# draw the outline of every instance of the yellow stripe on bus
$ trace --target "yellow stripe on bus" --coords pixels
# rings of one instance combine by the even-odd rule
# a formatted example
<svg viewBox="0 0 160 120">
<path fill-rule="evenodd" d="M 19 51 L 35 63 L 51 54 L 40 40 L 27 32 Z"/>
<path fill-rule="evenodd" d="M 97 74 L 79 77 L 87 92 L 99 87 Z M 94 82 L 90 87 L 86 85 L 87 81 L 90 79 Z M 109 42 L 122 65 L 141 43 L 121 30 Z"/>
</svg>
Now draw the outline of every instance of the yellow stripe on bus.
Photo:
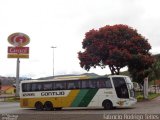
<svg viewBox="0 0 160 120">
<path fill-rule="evenodd" d="M 72 103 L 77 96 L 80 90 L 71 90 L 71 91 L 67 97 L 63 97 L 61 98 L 62 102 L 62 104 L 61 105 L 65 107 L 67 107 L 71 106 Z"/>
<path fill-rule="evenodd" d="M 70 107 L 72 103 L 77 96 L 80 91 L 81 90 L 71 90 L 68 96 L 64 97 L 52 97 L 36 98 L 21 98 L 20 103 L 21 103 L 21 107 L 26 107 L 33 108 L 35 107 L 35 103 L 38 101 L 42 102 L 43 106 L 47 100 L 48 101 L 52 102 L 54 108 L 55 107 Z"/>
</svg>

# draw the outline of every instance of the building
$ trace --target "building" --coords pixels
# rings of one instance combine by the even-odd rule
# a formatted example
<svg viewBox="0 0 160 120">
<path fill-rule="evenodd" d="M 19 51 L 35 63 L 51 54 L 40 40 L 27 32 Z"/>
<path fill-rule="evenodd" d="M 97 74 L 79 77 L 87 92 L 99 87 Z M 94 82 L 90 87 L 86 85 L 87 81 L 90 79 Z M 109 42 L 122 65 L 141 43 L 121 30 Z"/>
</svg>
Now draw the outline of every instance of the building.
<svg viewBox="0 0 160 120">
<path fill-rule="evenodd" d="M 1 94 L 15 94 L 15 87 L 13 86 L 8 86 L 10 85 L 3 86 L 2 84 L 1 89 Z"/>
</svg>

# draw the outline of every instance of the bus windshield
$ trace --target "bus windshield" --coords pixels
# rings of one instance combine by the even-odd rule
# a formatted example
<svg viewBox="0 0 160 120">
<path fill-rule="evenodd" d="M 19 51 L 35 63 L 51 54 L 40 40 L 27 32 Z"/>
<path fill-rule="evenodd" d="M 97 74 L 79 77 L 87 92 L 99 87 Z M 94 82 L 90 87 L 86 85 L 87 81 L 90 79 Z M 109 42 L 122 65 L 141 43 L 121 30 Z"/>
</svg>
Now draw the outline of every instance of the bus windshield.
<svg viewBox="0 0 160 120">
<path fill-rule="evenodd" d="M 114 87 L 115 85 L 115 90 L 117 94 L 118 98 L 129 98 L 128 88 L 125 80 L 123 77 L 115 77 L 111 79 L 113 79 Z"/>
</svg>

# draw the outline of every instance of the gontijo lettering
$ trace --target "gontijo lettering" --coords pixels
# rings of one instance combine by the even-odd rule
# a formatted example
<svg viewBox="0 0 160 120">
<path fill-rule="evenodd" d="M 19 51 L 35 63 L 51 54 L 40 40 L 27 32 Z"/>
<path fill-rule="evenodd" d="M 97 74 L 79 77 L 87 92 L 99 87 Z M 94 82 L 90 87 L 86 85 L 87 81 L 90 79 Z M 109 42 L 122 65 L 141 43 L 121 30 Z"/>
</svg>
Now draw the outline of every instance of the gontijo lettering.
<svg viewBox="0 0 160 120">
<path fill-rule="evenodd" d="M 64 95 L 66 93 L 63 91 L 54 92 L 56 91 L 52 92 L 43 92 L 42 91 L 41 96 L 51 96 Z"/>
</svg>

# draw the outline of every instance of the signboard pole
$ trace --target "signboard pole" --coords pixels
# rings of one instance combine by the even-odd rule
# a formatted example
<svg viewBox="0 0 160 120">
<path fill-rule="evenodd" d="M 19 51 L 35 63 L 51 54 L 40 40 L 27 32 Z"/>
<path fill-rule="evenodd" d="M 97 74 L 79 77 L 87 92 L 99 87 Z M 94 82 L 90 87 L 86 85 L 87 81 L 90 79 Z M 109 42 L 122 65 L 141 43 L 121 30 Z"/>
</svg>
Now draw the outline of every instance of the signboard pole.
<svg viewBox="0 0 160 120">
<path fill-rule="evenodd" d="M 26 46 L 30 41 L 30 40 L 29 36 L 23 33 L 14 33 L 10 35 L 9 34 L 8 41 L 11 45 L 13 45 L 12 47 L 8 47 L 8 58 L 17 58 L 16 74 L 16 92 L 15 96 L 18 97 L 19 97 L 19 93 L 20 89 L 19 84 L 20 83 L 19 79 L 20 63 L 20 58 L 29 58 L 29 47 L 23 47 Z"/>
<path fill-rule="evenodd" d="M 16 73 L 16 97 L 19 97 L 19 76 L 20 66 L 20 62 L 19 58 L 17 58 L 17 62 Z"/>
</svg>

